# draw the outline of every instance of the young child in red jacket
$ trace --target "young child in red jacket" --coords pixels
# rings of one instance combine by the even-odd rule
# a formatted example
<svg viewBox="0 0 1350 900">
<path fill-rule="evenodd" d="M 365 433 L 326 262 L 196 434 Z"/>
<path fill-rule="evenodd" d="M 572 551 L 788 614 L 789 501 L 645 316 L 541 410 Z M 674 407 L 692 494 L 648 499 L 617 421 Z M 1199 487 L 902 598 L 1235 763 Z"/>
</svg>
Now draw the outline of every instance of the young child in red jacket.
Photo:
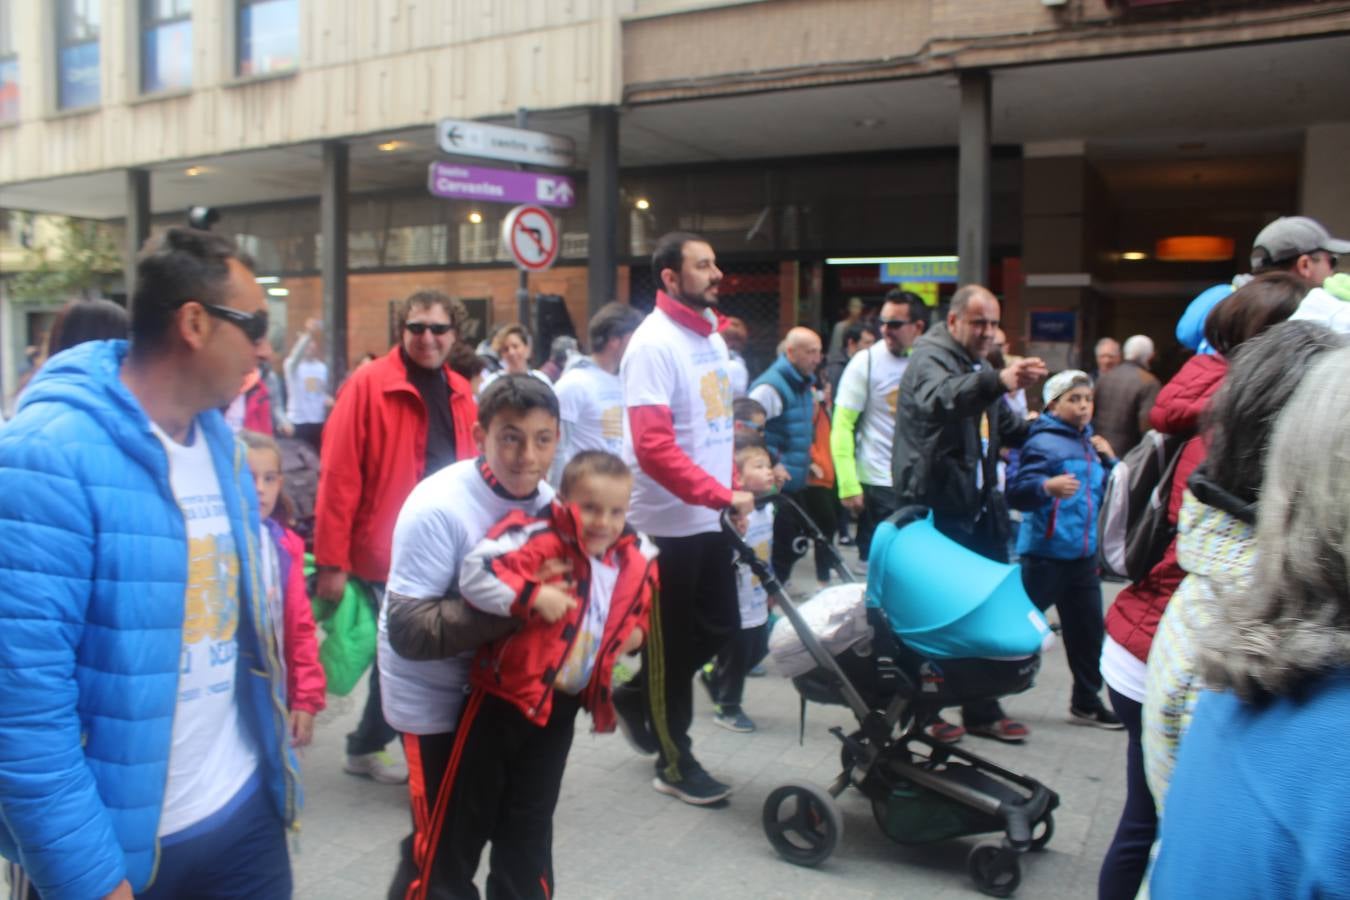
<svg viewBox="0 0 1350 900">
<path fill-rule="evenodd" d="M 460 720 L 448 778 L 451 784 L 445 832 L 453 873 L 450 896 L 477 896 L 472 883 L 484 845 L 492 839 L 488 896 L 553 896 L 552 819 L 579 708 L 590 711 L 596 732 L 612 732 L 617 724 L 610 689 L 616 658 L 642 645 L 656 574 L 654 546 L 625 526 L 632 481 L 631 471 L 616 455 L 586 450 L 573 458 L 563 471 L 559 497 L 541 518 L 513 512 L 496 525 L 463 563 L 458 587 L 466 602 L 481 611 L 518 620 L 521 629 L 478 650 L 471 671 L 472 692 Z"/>
<path fill-rule="evenodd" d="M 263 560 L 261 568 L 269 611 L 286 679 L 290 729 L 293 745 L 301 748 L 312 741 L 314 716 L 325 708 L 326 678 L 319 660 L 315 625 L 304 577 L 304 544 L 302 539 L 278 520 L 287 507 L 282 492 L 281 450 L 270 436 L 246 430 L 239 433 L 247 448 L 247 461 L 254 478 L 262 527 L 260 550 Z"/>
</svg>

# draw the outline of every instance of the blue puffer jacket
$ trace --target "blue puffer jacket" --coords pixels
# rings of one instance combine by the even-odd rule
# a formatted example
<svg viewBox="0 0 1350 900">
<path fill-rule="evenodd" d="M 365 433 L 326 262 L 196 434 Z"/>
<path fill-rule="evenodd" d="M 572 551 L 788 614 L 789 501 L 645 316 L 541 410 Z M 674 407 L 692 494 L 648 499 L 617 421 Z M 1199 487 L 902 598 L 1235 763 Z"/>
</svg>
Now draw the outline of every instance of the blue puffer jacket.
<svg viewBox="0 0 1350 900">
<path fill-rule="evenodd" d="M 1046 412 L 1032 423 L 1028 437 L 1021 450 L 1019 466 L 1006 485 L 1006 495 L 1010 507 L 1032 514 L 1023 517 L 1017 541 L 1017 554 L 1071 560 L 1094 556 L 1097 548 L 1097 517 L 1103 495 L 1107 467 L 1091 444 L 1092 429 L 1090 424 L 1081 432 Z M 1074 496 L 1064 499 L 1053 498 L 1044 489 L 1046 479 L 1065 473 L 1074 475 L 1079 480 L 1079 490 Z"/>
<path fill-rule="evenodd" d="M 780 355 L 776 361 L 755 380 L 751 390 L 765 384 L 777 392 L 783 401 L 783 413 L 767 422 L 765 430 L 765 443 L 775 453 L 788 472 L 791 480 L 782 487 L 785 492 L 795 492 L 805 488 L 810 465 L 810 451 L 814 436 L 814 398 L 811 379 L 803 375 L 790 363 L 785 355 Z"/>
<path fill-rule="evenodd" d="M 0 431 L 0 766 L 0 854 L 23 865 L 44 900 L 86 900 L 107 894 L 125 878 L 138 894 L 152 882 L 158 859 L 157 831 L 167 778 L 176 700 L 188 569 L 186 523 L 170 487 L 167 457 L 142 408 L 118 377 L 126 342 L 83 344 L 49 360 L 24 394 L 18 415 Z M 286 734 L 284 686 L 257 570 L 257 500 L 241 448 L 217 411 L 198 415 L 195 425 L 208 442 L 240 557 L 237 698 L 260 755 L 262 776 L 284 821 L 292 823 L 299 804 L 297 768 Z"/>
</svg>

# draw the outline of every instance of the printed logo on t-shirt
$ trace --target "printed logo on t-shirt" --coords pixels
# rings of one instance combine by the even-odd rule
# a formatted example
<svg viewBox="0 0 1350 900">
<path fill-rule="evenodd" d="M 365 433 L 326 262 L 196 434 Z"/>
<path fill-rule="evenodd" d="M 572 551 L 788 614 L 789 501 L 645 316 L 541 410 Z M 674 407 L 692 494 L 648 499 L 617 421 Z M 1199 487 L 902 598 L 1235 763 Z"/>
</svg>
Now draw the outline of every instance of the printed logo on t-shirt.
<svg viewBox="0 0 1350 900">
<path fill-rule="evenodd" d="M 700 382 L 700 393 L 705 405 L 705 417 L 711 429 L 716 430 L 722 427 L 731 427 L 733 396 L 730 379 L 725 370 L 717 369 L 705 373 Z M 727 420 L 725 423 L 718 420 Z"/>
<path fill-rule="evenodd" d="M 891 415 L 894 416 L 896 412 L 898 403 L 899 390 L 898 386 L 886 394 L 885 399 L 888 408 Z"/>
<path fill-rule="evenodd" d="M 233 536 L 227 532 L 189 539 L 189 567 L 183 630 L 183 642 L 186 647 L 207 639 L 217 642 L 234 641 L 239 619 L 237 590 L 239 563 Z M 207 498 L 191 498 L 182 506 L 191 518 L 192 502 Z M 218 495 L 210 501 L 220 506 L 220 515 L 225 513 Z"/>
<path fill-rule="evenodd" d="M 607 440 L 613 440 L 622 441 L 623 435 L 623 408 L 620 404 L 602 410 L 600 422 L 602 436 Z"/>
</svg>

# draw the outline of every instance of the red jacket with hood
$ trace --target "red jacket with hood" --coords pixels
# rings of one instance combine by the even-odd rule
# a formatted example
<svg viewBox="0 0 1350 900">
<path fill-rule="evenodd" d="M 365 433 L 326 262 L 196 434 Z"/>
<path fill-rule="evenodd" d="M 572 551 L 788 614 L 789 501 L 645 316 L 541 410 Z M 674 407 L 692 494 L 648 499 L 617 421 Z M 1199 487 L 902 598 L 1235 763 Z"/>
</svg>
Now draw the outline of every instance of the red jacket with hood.
<svg viewBox="0 0 1350 900">
<path fill-rule="evenodd" d="M 513 704 L 536 725 L 546 726 L 551 712 L 554 682 L 580 633 L 590 599 L 590 559 L 581 547 L 575 509 L 554 501 L 545 517 L 532 517 L 515 510 L 495 526 L 461 565 L 459 589 L 466 601 L 483 612 L 510 616 L 524 623 L 522 629 L 479 649 L 470 672 L 473 686 Z M 634 628 L 647 628 L 651 597 L 657 583 L 654 547 L 637 533 L 627 528 L 603 559 L 618 568 L 618 576 L 589 680 L 580 695 L 582 706 L 592 714 L 595 732 L 613 731 L 616 723 L 611 691 L 612 672 L 621 647 Z M 559 558 L 570 562 L 577 606 L 553 625 L 531 614 L 531 604 L 541 583 L 535 577 L 543 562 Z"/>
<path fill-rule="evenodd" d="M 340 391 L 325 426 L 315 516 L 315 564 L 334 567 L 371 582 L 387 581 L 394 524 L 404 501 L 424 475 L 428 418 L 421 395 L 409 380 L 399 345 L 387 354 L 355 370 Z M 477 456 L 472 428 L 478 413 L 470 384 L 447 366 L 442 367 L 448 382 L 457 460 Z"/>
<path fill-rule="evenodd" d="M 1168 434 L 1193 435 L 1182 448 L 1175 472 L 1168 508 L 1169 521 L 1175 526 L 1187 480 L 1207 454 L 1208 441 L 1200 432 L 1200 420 L 1227 372 L 1227 362 L 1218 355 L 1198 355 L 1191 358 L 1159 393 L 1150 415 L 1152 429 Z M 1160 562 L 1140 581 L 1128 586 L 1120 592 L 1106 614 L 1106 630 L 1110 637 L 1141 661 L 1146 661 L 1161 617 L 1170 599 L 1186 574 L 1177 562 L 1175 537 Z"/>
</svg>

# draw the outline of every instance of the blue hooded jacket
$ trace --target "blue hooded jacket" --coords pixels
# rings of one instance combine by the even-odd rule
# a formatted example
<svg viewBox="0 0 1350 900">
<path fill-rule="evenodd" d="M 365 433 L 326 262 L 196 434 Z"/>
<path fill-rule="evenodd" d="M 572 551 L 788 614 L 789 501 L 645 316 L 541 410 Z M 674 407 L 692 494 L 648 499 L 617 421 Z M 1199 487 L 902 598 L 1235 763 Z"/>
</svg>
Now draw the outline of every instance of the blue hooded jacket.
<svg viewBox="0 0 1350 900">
<path fill-rule="evenodd" d="M 1029 435 L 1021 450 L 1019 466 L 1006 485 L 1008 505 L 1031 515 L 1024 515 L 1017 540 L 1017 554 L 1072 560 L 1095 556 L 1097 549 L 1097 518 L 1104 492 L 1107 467 L 1091 443 L 1092 429 L 1090 424 L 1081 432 L 1047 412 L 1032 422 Z M 1074 475 L 1079 480 L 1079 491 L 1069 499 L 1052 498 L 1043 487 L 1046 479 L 1065 473 Z"/>
<path fill-rule="evenodd" d="M 179 674 L 188 569 L 186 522 L 170 486 L 167 456 L 143 409 L 119 378 L 126 341 L 84 343 L 50 359 L 26 391 L 17 416 L 0 431 L 0 710 L 0 855 L 21 863 L 44 900 L 86 900 L 109 893 L 125 878 L 137 894 L 152 883 L 160 852 L 157 834 L 167 779 Z M 297 768 L 286 729 L 285 690 L 258 571 L 258 508 L 252 480 L 244 470 L 244 452 L 217 411 L 199 414 L 194 427 L 209 447 L 237 547 L 241 548 L 236 702 L 260 756 L 259 772 L 282 820 L 291 826 L 300 803 Z"/>
</svg>

